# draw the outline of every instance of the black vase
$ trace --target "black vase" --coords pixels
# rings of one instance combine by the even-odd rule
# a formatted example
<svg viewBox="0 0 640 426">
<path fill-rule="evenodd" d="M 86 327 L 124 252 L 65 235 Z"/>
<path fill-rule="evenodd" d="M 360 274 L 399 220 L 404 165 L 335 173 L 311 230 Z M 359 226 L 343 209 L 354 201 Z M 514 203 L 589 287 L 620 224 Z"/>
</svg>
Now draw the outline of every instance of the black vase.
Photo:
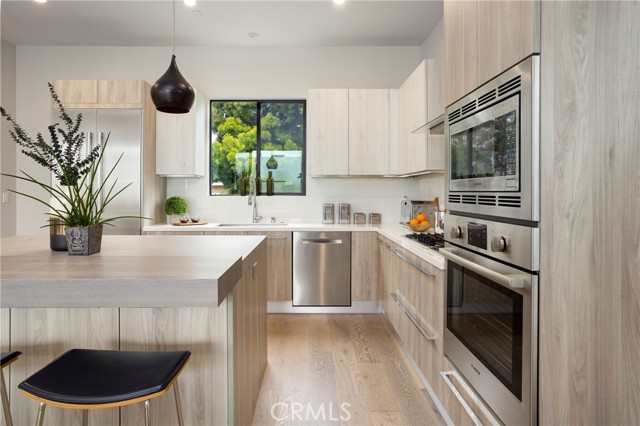
<svg viewBox="0 0 640 426">
<path fill-rule="evenodd" d="M 188 113 L 193 105 L 195 98 L 195 91 L 182 75 L 179 70 L 176 63 L 176 56 L 172 55 L 171 62 L 167 70 L 155 83 L 151 89 L 151 97 L 158 111 L 174 114 L 179 114 Z"/>
</svg>

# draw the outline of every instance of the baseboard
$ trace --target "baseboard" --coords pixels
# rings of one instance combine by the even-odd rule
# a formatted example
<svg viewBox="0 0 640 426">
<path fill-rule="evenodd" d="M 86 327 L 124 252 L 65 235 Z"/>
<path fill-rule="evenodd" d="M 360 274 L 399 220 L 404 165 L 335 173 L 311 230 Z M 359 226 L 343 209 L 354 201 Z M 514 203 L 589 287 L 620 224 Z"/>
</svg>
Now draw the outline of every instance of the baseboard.
<svg viewBox="0 0 640 426">
<path fill-rule="evenodd" d="M 377 313 L 381 313 L 381 306 L 375 301 L 356 301 L 352 302 L 352 306 L 340 307 L 330 307 L 326 306 L 310 307 L 304 307 L 292 306 L 292 301 L 269 301 L 267 304 L 267 313 L 290 313 L 288 314 L 303 313 L 332 314 L 356 314 Z"/>
</svg>

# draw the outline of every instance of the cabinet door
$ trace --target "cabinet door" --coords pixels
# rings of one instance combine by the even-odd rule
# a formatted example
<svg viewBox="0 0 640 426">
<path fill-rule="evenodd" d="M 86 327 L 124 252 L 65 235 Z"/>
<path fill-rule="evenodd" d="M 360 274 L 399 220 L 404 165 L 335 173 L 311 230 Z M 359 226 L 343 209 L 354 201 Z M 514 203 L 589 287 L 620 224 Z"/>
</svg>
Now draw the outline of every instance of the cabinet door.
<svg viewBox="0 0 640 426">
<path fill-rule="evenodd" d="M 408 93 L 408 130 L 412 132 L 427 124 L 427 61 L 423 60 L 407 79 L 406 81 Z"/>
<path fill-rule="evenodd" d="M 348 175 L 349 171 L 349 96 L 348 89 L 310 89 L 308 93 L 307 106 L 308 151 L 307 162 L 310 175 Z"/>
<path fill-rule="evenodd" d="M 423 133 L 411 133 L 413 130 L 411 121 L 412 113 L 413 106 L 412 101 L 415 102 L 415 98 L 413 94 L 413 86 L 409 79 L 400 87 L 399 94 L 399 116 L 398 157 L 398 166 L 399 174 L 405 174 L 414 173 L 427 170 L 427 162 L 426 135 Z"/>
<path fill-rule="evenodd" d="M 98 100 L 97 93 L 97 80 L 57 80 L 53 82 L 54 88 L 65 108 L 71 104 L 96 104 Z"/>
<path fill-rule="evenodd" d="M 377 236 L 377 232 L 352 232 L 351 245 L 351 259 L 352 265 L 351 269 L 352 297 L 352 301 L 372 301 L 376 300 L 377 266 L 378 251 Z"/>
<path fill-rule="evenodd" d="M 384 175 L 389 173 L 389 139 L 390 135 L 389 118 L 389 89 L 349 89 L 349 140 L 348 144 L 349 170 L 349 175 Z"/>
<path fill-rule="evenodd" d="M 389 94 L 390 137 L 389 144 L 389 173 L 393 175 L 400 174 L 399 153 L 399 89 L 390 89 Z"/>
<path fill-rule="evenodd" d="M 476 16 L 478 3 L 474 0 L 444 0 L 444 30 L 445 88 L 444 105 L 449 105 L 474 89 L 478 86 L 477 71 L 477 48 L 478 44 L 476 31 L 477 25 Z"/>
<path fill-rule="evenodd" d="M 156 174 L 168 176 L 204 176 L 205 168 L 206 136 L 207 132 L 206 125 L 207 107 L 205 97 L 201 92 L 197 92 L 195 102 L 189 113 L 183 114 L 170 114 L 156 111 Z"/>
<path fill-rule="evenodd" d="M 427 85 L 427 123 L 433 121 L 444 113 L 444 107 L 442 101 L 442 87 L 443 83 L 442 78 L 443 71 L 442 68 L 443 64 L 441 60 L 430 59 L 426 61 Z"/>
<path fill-rule="evenodd" d="M 292 301 L 292 232 L 267 232 L 267 263 L 268 267 L 267 286 L 267 301 Z M 247 232 L 247 235 L 265 235 L 265 232 Z"/>
<path fill-rule="evenodd" d="M 510 68 L 533 53 L 539 52 L 539 2 L 527 0 L 520 1 L 478 1 L 477 6 L 478 85 L 485 83 L 502 72 Z"/>
<path fill-rule="evenodd" d="M 97 103 L 101 105 L 120 105 L 123 107 L 127 105 L 132 105 L 141 106 L 143 97 L 142 98 L 143 82 L 139 80 L 101 80 L 97 82 Z"/>
<path fill-rule="evenodd" d="M 432 170 L 444 170 L 445 166 L 445 143 L 444 134 L 440 133 L 428 133 L 426 137 L 427 147 L 427 169 Z"/>
</svg>

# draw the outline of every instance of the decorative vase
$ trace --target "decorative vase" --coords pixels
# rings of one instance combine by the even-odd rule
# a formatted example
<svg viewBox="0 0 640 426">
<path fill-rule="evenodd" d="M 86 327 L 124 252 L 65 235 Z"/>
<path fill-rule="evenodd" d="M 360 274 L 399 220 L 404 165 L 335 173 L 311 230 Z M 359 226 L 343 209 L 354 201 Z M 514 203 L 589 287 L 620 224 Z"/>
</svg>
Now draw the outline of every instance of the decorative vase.
<svg viewBox="0 0 640 426">
<path fill-rule="evenodd" d="M 66 227 L 66 234 L 68 254 L 73 256 L 78 255 L 91 255 L 100 252 L 103 229 L 103 225 L 92 225 L 94 226 L 80 227 Z"/>
<path fill-rule="evenodd" d="M 61 224 L 61 220 L 57 217 L 51 216 L 49 220 L 50 222 L 50 249 L 53 251 L 67 251 L 67 244 L 65 230 L 65 226 Z"/>
</svg>

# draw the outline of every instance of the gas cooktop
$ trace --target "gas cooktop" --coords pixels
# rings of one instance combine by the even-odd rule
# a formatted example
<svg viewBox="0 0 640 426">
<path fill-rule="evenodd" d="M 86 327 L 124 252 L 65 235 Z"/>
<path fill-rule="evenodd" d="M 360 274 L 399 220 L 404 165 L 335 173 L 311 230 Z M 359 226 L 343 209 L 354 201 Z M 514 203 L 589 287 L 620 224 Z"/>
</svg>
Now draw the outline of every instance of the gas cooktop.
<svg viewBox="0 0 640 426">
<path fill-rule="evenodd" d="M 405 237 L 417 242 L 428 247 L 437 251 L 444 246 L 445 242 L 442 234 L 416 233 L 406 234 Z"/>
</svg>

